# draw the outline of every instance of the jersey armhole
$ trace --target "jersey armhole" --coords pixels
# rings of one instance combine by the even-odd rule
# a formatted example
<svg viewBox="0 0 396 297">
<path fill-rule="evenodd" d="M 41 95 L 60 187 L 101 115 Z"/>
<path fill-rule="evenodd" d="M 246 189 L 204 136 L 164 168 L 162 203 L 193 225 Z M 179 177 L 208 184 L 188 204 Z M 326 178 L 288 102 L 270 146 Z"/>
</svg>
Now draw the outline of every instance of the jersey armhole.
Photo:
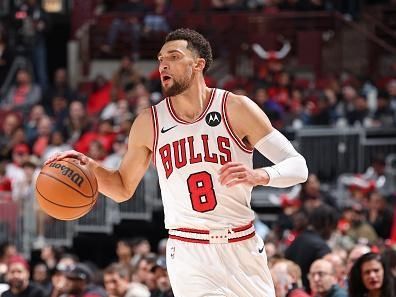
<svg viewBox="0 0 396 297">
<path fill-rule="evenodd" d="M 253 153 L 253 149 L 246 146 L 240 138 L 236 135 L 232 129 L 232 128 L 228 119 L 227 110 L 227 105 L 226 103 L 228 98 L 229 92 L 225 90 L 222 100 L 222 116 L 224 120 L 224 124 L 226 128 L 226 129 L 233 140 L 241 150 L 247 153 Z"/>
<path fill-rule="evenodd" d="M 152 161 L 155 166 L 156 164 L 156 152 L 158 140 L 158 120 L 157 111 L 155 106 L 153 106 L 151 107 L 152 125 L 154 134 L 152 148 Z"/>
</svg>

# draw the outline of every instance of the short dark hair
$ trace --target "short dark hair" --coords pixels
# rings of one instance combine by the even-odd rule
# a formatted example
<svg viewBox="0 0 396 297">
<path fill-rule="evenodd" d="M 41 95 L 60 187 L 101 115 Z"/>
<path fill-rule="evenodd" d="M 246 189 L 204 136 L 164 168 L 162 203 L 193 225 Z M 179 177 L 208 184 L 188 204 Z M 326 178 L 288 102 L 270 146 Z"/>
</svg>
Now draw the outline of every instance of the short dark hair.
<svg viewBox="0 0 396 297">
<path fill-rule="evenodd" d="M 187 48 L 194 51 L 198 53 L 199 57 L 205 59 L 205 66 L 203 70 L 203 74 L 207 71 L 213 62 L 212 51 L 210 44 L 206 38 L 202 35 L 196 31 L 191 29 L 185 28 L 181 28 L 173 31 L 168 34 L 165 39 L 165 43 L 170 41 L 179 40 L 186 40 L 188 43 Z"/>
</svg>

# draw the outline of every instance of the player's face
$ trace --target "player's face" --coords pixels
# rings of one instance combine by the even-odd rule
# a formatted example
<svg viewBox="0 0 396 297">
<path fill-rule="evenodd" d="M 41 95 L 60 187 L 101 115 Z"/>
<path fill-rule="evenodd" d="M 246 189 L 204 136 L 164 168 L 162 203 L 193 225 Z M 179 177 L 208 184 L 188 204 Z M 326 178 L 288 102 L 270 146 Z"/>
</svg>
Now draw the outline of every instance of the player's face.
<svg viewBox="0 0 396 297">
<path fill-rule="evenodd" d="M 182 93 L 189 88 L 195 75 L 194 68 L 197 58 L 194 53 L 187 48 L 188 43 L 184 40 L 176 40 L 165 43 L 158 55 L 159 66 L 159 70 L 161 77 L 161 81 L 163 92 L 165 96 L 175 96 Z"/>
</svg>

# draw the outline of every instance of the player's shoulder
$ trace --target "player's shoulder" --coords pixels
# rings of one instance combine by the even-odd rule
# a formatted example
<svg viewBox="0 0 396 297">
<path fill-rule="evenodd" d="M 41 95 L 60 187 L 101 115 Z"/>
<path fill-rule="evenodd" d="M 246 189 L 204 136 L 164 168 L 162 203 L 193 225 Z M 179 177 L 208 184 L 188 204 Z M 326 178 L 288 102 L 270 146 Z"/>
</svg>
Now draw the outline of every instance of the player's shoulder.
<svg viewBox="0 0 396 297">
<path fill-rule="evenodd" d="M 226 103 L 227 111 L 234 111 L 234 110 L 238 112 L 248 111 L 253 106 L 251 105 L 255 105 L 254 101 L 247 96 L 237 94 L 230 92 L 228 92 L 227 99 Z"/>
<path fill-rule="evenodd" d="M 151 123 L 152 121 L 152 112 L 151 107 L 147 108 L 146 108 L 140 111 L 138 115 L 136 117 L 134 121 L 134 124 L 137 125 L 146 125 Z"/>
</svg>

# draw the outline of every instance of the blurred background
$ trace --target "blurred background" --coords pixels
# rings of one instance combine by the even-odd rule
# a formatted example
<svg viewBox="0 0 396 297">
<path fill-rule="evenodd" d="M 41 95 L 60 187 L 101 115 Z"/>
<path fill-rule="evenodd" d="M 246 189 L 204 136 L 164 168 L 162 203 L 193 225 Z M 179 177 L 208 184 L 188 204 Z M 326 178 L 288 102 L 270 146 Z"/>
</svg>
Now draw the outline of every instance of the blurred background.
<svg viewBox="0 0 396 297">
<path fill-rule="evenodd" d="M 396 242 L 396 227 L 393 216 L 396 190 L 396 0 L 175 0 L 0 0 L 0 242 L 12 243 L 20 254 L 34 263 L 43 261 L 43 248 L 60 249 L 77 255 L 81 261 L 89 261 L 102 268 L 117 259 L 117 242 L 125 238 L 140 243 L 142 239 L 148 252 L 158 252 L 157 247 L 167 235 L 163 225 L 163 212 L 156 173 L 151 167 L 132 199 L 119 205 L 101 196 L 92 212 L 79 220 L 68 222 L 54 220 L 40 211 L 34 197 L 35 179 L 44 161 L 52 153 L 74 148 L 112 168 L 116 169 L 126 148 L 125 140 L 135 116 L 143 109 L 162 99 L 156 56 L 167 33 L 176 28 L 187 27 L 200 31 L 211 43 L 215 60 L 206 77 L 207 86 L 223 88 L 249 96 L 266 112 L 275 127 L 284 133 L 307 160 L 310 176 L 307 183 L 288 189 L 255 188 L 251 204 L 257 215 L 256 227 L 261 236 L 278 250 L 283 251 L 292 243 L 301 230 L 296 218 L 303 211 L 309 213 L 321 204 L 328 204 L 336 211 L 338 223 L 332 237 L 342 238 L 342 248 L 348 251 L 356 244 L 362 243 L 391 248 Z M 355 224 L 368 224 L 373 231 L 370 235 L 351 232 Z M 255 168 L 269 163 L 263 156 L 254 155 Z"/>
</svg>

